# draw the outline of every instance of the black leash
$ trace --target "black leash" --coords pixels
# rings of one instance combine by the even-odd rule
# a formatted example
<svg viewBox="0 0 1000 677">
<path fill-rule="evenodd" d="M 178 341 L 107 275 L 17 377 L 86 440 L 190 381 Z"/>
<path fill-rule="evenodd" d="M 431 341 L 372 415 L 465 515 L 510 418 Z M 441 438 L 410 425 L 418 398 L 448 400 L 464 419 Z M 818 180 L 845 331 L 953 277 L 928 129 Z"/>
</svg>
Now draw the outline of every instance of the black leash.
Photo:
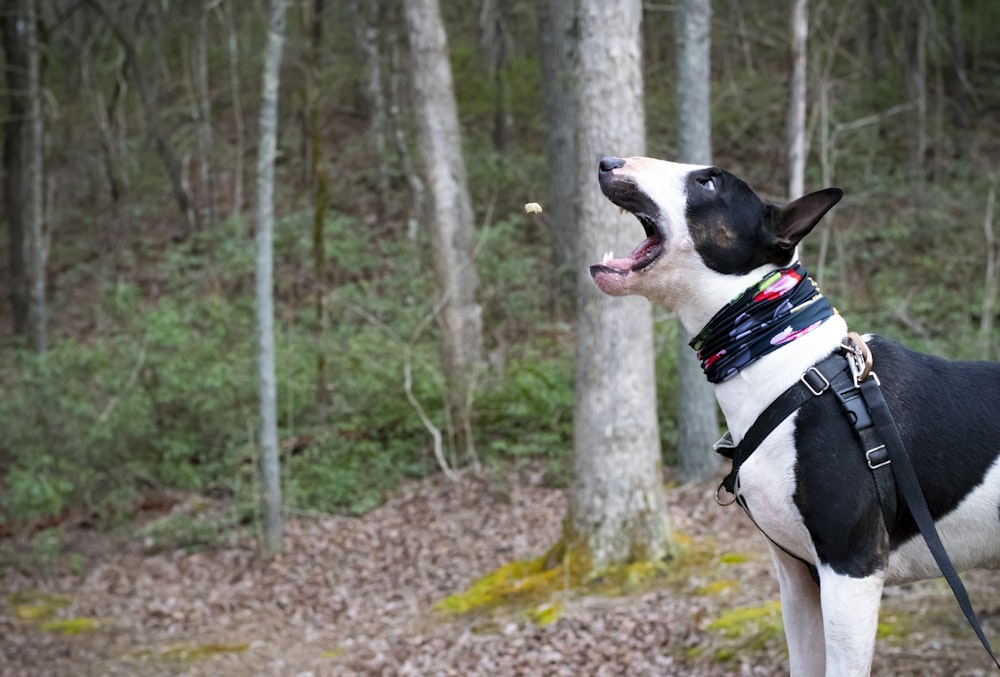
<svg viewBox="0 0 1000 677">
<path fill-rule="evenodd" d="M 738 444 L 734 444 L 729 431 L 715 446 L 717 452 L 733 460 L 732 469 L 717 489 L 716 501 L 721 505 L 729 505 L 738 500 L 737 487 L 739 469 L 765 438 L 783 421 L 812 397 L 819 397 L 829 391 L 834 393 L 860 441 L 877 490 L 887 531 L 894 527 L 898 513 L 897 488 L 904 506 L 908 508 L 930 552 L 950 587 L 969 624 L 998 669 L 1000 664 L 976 616 L 965 586 L 949 558 L 938 533 L 916 474 L 883 395 L 878 377 L 872 370 L 872 355 L 860 336 L 852 332 L 843 347 L 805 372 L 798 382 L 783 393 L 765 409 Z M 728 502 L 721 499 L 722 488 L 733 496 Z M 776 543 L 786 553 L 804 562 L 801 558 Z M 740 505 L 756 525 L 745 504 L 739 500 Z M 805 562 L 812 572 L 815 568 Z"/>
<path fill-rule="evenodd" d="M 930 551 L 953 593 L 968 622 L 998 669 L 1000 664 L 976 616 L 964 584 L 949 558 L 938 533 L 917 477 L 881 390 L 877 377 L 873 372 L 861 383 L 859 388 L 870 413 L 875 428 L 880 435 L 900 493 Z"/>
</svg>

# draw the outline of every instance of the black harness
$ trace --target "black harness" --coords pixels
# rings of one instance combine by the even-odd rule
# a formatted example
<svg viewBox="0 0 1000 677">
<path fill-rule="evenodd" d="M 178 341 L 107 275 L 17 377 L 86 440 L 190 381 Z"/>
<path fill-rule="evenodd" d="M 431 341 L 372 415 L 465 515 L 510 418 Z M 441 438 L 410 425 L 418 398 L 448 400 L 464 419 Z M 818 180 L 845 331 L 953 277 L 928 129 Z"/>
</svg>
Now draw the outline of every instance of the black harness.
<svg viewBox="0 0 1000 677">
<path fill-rule="evenodd" d="M 872 368 L 872 355 L 865 342 L 856 333 L 852 333 L 834 353 L 807 370 L 796 383 L 779 396 L 763 411 L 738 444 L 734 443 L 729 432 L 716 444 L 716 451 L 732 461 L 732 469 L 719 486 L 716 498 L 721 505 L 739 504 L 756 525 L 746 503 L 739 497 L 738 480 L 740 467 L 775 428 L 810 399 L 833 393 L 854 430 L 872 474 L 880 502 L 886 531 L 890 534 L 896 523 L 900 496 L 904 507 L 908 508 L 931 553 L 952 590 L 967 620 L 998 669 L 1000 665 L 977 619 L 964 585 L 948 556 L 938 534 L 915 472 L 882 393 L 880 381 Z M 815 566 L 799 557 L 768 537 L 781 550 L 806 564 L 814 580 L 819 584 L 818 572 Z M 727 501 L 722 498 L 723 488 L 733 497 Z"/>
</svg>

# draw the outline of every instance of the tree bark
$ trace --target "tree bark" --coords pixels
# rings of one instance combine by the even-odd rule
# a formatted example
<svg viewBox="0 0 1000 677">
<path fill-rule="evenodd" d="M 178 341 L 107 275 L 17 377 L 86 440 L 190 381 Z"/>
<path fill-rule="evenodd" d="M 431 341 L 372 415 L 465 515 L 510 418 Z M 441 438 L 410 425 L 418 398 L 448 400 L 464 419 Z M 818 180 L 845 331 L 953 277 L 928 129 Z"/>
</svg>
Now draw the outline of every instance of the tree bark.
<svg viewBox="0 0 1000 677">
<path fill-rule="evenodd" d="M 708 165 L 712 163 L 710 100 L 710 51 L 711 7 L 710 0 L 682 0 L 678 6 L 676 18 L 677 26 L 678 76 L 677 82 L 679 153 L 679 162 Z M 679 385 L 678 412 L 678 477 L 680 481 L 704 481 L 712 477 L 719 465 L 719 458 L 712 450 L 719 431 L 716 402 L 711 384 L 705 379 L 695 355 L 688 345 L 690 337 L 682 326 L 678 326 L 677 357 Z"/>
<path fill-rule="evenodd" d="M 29 133 L 29 164 L 27 238 L 29 270 L 29 309 L 28 322 L 34 350 L 39 354 L 46 354 L 48 341 L 47 328 L 47 293 L 46 278 L 47 244 L 44 231 L 44 185 L 43 181 L 44 145 L 44 126 L 41 103 L 41 49 L 38 38 L 37 0 L 23 0 L 27 43 L 28 65 L 27 85 Z"/>
<path fill-rule="evenodd" d="M 198 145 L 200 160 L 199 166 L 200 170 L 199 175 L 203 211 L 201 219 L 202 224 L 214 229 L 217 222 L 217 211 L 215 201 L 214 176 L 212 167 L 213 145 L 211 103 L 208 79 L 207 37 L 208 31 L 208 16 L 211 8 L 207 5 L 202 8 L 197 36 L 195 79 L 198 98 Z"/>
<path fill-rule="evenodd" d="M 313 292 L 316 317 L 314 331 L 317 338 L 315 361 L 316 372 L 315 391 L 317 421 L 325 421 L 330 404 L 330 394 L 326 378 L 326 358 L 321 339 L 326 333 L 328 326 L 326 307 L 326 263 L 325 226 L 328 197 L 328 178 L 322 156 L 322 137 L 320 121 L 321 95 L 318 84 L 321 68 L 322 28 L 324 4 L 321 0 L 305 0 L 302 4 L 304 29 L 309 36 L 309 42 L 305 83 L 310 146 L 309 156 L 311 164 L 313 214 L 312 241 L 314 272 L 315 279 Z"/>
<path fill-rule="evenodd" d="M 948 36 L 947 40 L 949 55 L 950 70 L 947 84 L 953 124 L 962 129 L 968 127 L 972 114 L 972 107 L 970 99 L 971 86 L 966 72 L 965 61 L 965 41 L 961 26 L 961 9 L 959 0 L 946 0 L 946 16 Z"/>
<path fill-rule="evenodd" d="M 551 260 L 556 308 L 566 305 L 575 295 L 576 276 L 574 269 L 577 264 L 575 228 L 575 185 L 577 169 L 577 155 L 574 135 L 575 119 L 572 80 L 575 4 L 566 0 L 543 0 L 539 7 L 539 30 L 541 46 L 542 88 L 547 186 L 547 197 L 545 208 L 550 236 Z"/>
<path fill-rule="evenodd" d="M 388 204 L 391 196 L 390 185 L 390 167 L 387 152 L 388 122 L 388 111 L 383 74 L 383 60 L 380 46 L 382 26 L 381 0 L 352 0 L 352 8 L 357 24 L 356 33 L 365 62 L 365 92 L 369 110 L 369 140 L 376 165 L 376 216 L 378 223 L 382 224 L 387 222 Z"/>
<path fill-rule="evenodd" d="M 788 113 L 788 201 L 793 200 L 803 195 L 806 158 L 806 136 L 805 132 L 807 79 L 808 0 L 794 0 L 790 23 L 791 40 L 790 45 L 792 68 L 790 87 L 790 101 Z"/>
<path fill-rule="evenodd" d="M 239 72 L 239 51 L 238 34 L 234 17 L 236 0 L 231 0 L 223 9 L 228 35 L 227 45 L 228 49 L 230 74 L 230 86 L 233 108 L 233 117 L 235 136 L 232 206 L 231 215 L 239 214 L 242 210 L 244 186 L 244 170 L 243 165 L 245 144 L 244 143 L 245 129 L 241 101 L 241 92 Z"/>
<path fill-rule="evenodd" d="M 21 0 L 4 0 L 0 20 L 5 58 L 6 97 L 8 104 L 7 118 L 4 122 L 3 155 L 2 159 L 4 175 L 3 188 L 5 208 L 8 225 L 8 236 L 10 279 L 10 298 L 12 310 L 13 330 L 14 334 L 23 334 L 27 331 L 29 311 L 27 269 L 25 258 L 24 204 L 23 186 L 24 172 L 23 149 L 24 122 L 26 118 L 26 101 L 28 61 L 26 40 L 18 27 L 22 14 Z"/>
<path fill-rule="evenodd" d="M 665 507 L 655 390 L 651 309 L 647 301 L 641 297 L 613 298 L 604 295 L 594 286 L 583 258 L 591 262 L 620 242 L 609 225 L 618 212 L 602 195 L 596 180 L 598 160 L 603 154 L 628 155 L 643 154 L 645 147 L 640 29 L 642 12 L 640 0 L 609 3 L 598 0 L 581 0 L 578 22 L 579 36 L 576 75 L 577 144 L 579 159 L 576 181 L 580 256 L 577 305 L 578 328 L 574 420 L 574 479 L 565 536 L 568 547 L 585 550 L 595 572 L 628 561 L 661 559 L 672 550 L 672 536 Z"/>
<path fill-rule="evenodd" d="M 271 0 L 262 83 L 259 151 L 257 167 L 257 208 L 256 311 L 259 348 L 259 376 L 261 431 L 261 465 L 263 481 L 263 504 L 265 549 L 270 553 L 278 552 L 282 546 L 281 494 L 277 431 L 277 403 L 275 369 L 273 293 L 273 211 L 274 171 L 276 152 L 277 105 L 286 16 L 286 0 Z"/>
<path fill-rule="evenodd" d="M 926 44 L 928 19 L 927 10 L 923 2 L 912 2 L 908 0 L 900 0 L 903 51 L 901 67 L 907 99 L 912 105 L 910 116 L 910 131 L 907 135 L 910 145 L 910 165 L 917 178 L 924 176 L 922 171 L 927 150 L 927 103 Z M 920 191 L 919 185 L 923 182 L 918 181 L 916 191 Z"/>
<path fill-rule="evenodd" d="M 437 0 L 405 0 L 404 11 L 409 34 L 417 140 L 428 190 L 431 236 L 435 281 L 441 309 L 438 318 L 443 334 L 449 409 L 465 429 L 470 417 L 469 406 L 474 388 L 475 375 L 482 362 L 482 312 L 476 298 L 479 280 L 473 259 L 474 239 L 473 214 L 468 189 L 450 64 L 448 58 L 446 37 Z M 472 441 L 467 434 L 464 439 L 467 450 L 474 454 Z"/>
</svg>

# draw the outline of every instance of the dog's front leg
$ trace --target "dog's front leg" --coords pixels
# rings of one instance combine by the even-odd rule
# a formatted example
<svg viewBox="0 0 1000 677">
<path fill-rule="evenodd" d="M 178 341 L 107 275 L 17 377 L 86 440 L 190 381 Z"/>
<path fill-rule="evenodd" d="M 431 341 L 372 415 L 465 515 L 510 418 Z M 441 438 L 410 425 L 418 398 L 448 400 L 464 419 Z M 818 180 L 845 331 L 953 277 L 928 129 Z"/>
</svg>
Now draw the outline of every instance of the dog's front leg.
<svg viewBox="0 0 1000 677">
<path fill-rule="evenodd" d="M 884 569 L 865 577 L 854 577 L 836 572 L 827 565 L 819 565 L 821 599 L 827 661 L 825 677 L 865 677 L 870 674 L 876 636 L 878 616 L 885 574 Z"/>
<path fill-rule="evenodd" d="M 783 621 L 789 653 L 790 674 L 794 677 L 812 677 L 825 675 L 825 649 L 823 619 L 819 587 L 813 579 L 806 565 L 800 560 L 794 558 L 772 544 L 771 549 L 779 583 Z"/>
</svg>

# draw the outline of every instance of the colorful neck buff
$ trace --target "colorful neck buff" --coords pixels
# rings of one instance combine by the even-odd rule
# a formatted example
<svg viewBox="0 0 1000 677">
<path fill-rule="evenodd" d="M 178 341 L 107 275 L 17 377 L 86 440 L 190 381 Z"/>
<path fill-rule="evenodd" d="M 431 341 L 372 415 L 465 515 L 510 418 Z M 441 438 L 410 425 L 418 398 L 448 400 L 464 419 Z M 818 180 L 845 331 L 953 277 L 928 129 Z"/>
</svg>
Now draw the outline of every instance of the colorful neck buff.
<svg viewBox="0 0 1000 677">
<path fill-rule="evenodd" d="M 813 330 L 837 312 L 821 293 L 800 262 L 796 262 L 792 266 L 768 273 L 761 281 L 751 286 L 721 309 L 688 344 L 696 350 L 706 376 L 711 383 L 725 382 L 745 367 L 781 346 Z"/>
</svg>

